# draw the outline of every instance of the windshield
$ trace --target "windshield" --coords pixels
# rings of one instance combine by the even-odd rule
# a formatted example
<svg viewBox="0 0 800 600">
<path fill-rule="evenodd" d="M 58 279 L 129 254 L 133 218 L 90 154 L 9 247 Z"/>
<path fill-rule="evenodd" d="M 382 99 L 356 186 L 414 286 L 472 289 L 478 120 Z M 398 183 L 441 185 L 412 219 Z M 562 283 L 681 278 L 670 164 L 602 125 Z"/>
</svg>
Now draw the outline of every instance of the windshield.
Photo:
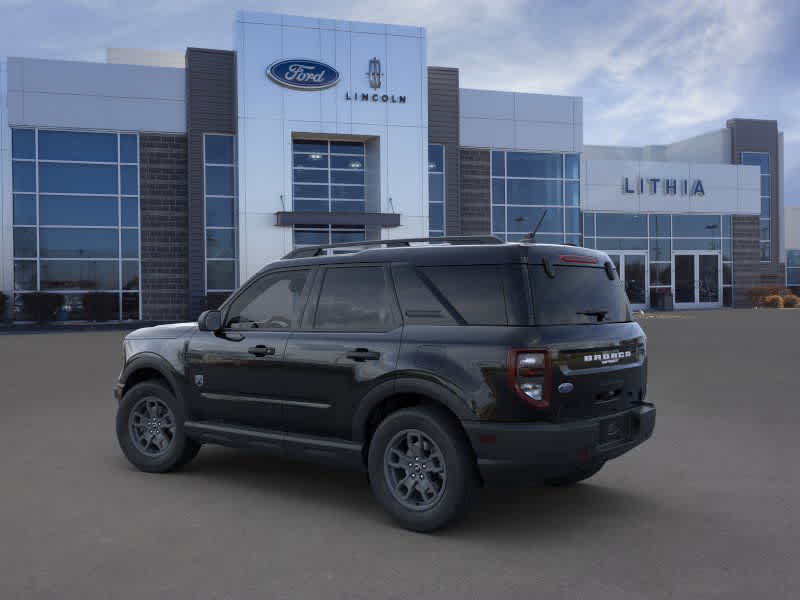
<svg viewBox="0 0 800 600">
<path fill-rule="evenodd" d="M 632 321 L 629 304 L 623 284 L 615 273 L 614 279 L 610 280 L 604 268 L 577 266 L 551 266 L 553 277 L 549 276 L 542 265 L 529 266 L 533 300 L 535 321 L 537 325 L 569 325 L 625 322 Z"/>
</svg>

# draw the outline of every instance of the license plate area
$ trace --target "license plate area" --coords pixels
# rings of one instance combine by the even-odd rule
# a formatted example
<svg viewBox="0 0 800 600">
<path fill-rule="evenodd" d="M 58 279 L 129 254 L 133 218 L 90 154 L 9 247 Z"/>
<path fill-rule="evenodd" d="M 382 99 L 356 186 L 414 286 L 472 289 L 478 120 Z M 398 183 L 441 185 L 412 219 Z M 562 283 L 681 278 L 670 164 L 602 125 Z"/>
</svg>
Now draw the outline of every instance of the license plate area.
<svg viewBox="0 0 800 600">
<path fill-rule="evenodd" d="M 631 427 L 631 420 L 629 415 L 625 415 L 607 419 L 600 422 L 599 431 L 599 436 L 598 445 L 603 446 L 613 445 L 626 442 L 630 437 Z"/>
</svg>

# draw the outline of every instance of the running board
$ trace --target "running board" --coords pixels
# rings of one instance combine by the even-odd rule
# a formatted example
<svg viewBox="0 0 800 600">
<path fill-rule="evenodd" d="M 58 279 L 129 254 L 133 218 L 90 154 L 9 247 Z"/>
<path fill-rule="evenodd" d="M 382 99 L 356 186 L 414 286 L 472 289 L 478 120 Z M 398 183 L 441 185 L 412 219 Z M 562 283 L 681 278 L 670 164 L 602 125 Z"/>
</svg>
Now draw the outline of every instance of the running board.
<svg viewBox="0 0 800 600">
<path fill-rule="evenodd" d="M 360 470 L 365 468 L 362 453 L 362 445 L 342 439 L 311 436 L 272 430 L 265 430 L 204 421 L 186 421 L 183 426 L 187 436 L 201 442 L 239 448 L 253 448 L 286 458 L 331 465 Z"/>
</svg>

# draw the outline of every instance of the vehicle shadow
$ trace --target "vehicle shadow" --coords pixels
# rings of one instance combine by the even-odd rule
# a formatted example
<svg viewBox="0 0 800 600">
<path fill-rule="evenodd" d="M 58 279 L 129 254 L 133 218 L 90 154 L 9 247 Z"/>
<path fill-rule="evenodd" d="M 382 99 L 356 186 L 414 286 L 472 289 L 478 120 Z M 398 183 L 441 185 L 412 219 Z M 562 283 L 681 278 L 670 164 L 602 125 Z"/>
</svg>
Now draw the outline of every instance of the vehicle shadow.
<svg viewBox="0 0 800 600">
<path fill-rule="evenodd" d="M 588 527 L 610 529 L 632 521 L 646 521 L 669 510 L 668 506 L 639 489 L 631 490 L 610 485 L 608 476 L 598 475 L 596 480 L 568 487 L 557 488 L 535 485 L 492 487 L 480 489 L 473 510 L 461 523 L 436 535 L 460 537 L 484 536 L 511 538 L 535 534 L 538 539 L 563 536 L 569 530 L 580 531 Z M 364 473 L 330 468 L 315 464 L 291 461 L 255 452 L 214 447 L 205 447 L 195 461 L 182 472 L 183 476 L 211 478 L 235 489 L 258 489 L 268 496 L 318 506 L 322 503 L 360 519 L 367 519 L 392 527 L 391 523 L 373 497 Z"/>
</svg>

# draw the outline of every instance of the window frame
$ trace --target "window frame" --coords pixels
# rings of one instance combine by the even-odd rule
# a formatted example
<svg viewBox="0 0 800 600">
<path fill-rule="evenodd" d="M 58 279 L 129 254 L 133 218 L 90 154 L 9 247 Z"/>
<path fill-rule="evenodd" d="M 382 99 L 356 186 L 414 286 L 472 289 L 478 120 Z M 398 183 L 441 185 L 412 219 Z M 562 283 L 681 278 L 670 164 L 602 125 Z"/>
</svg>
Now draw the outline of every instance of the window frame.
<svg viewBox="0 0 800 600">
<path fill-rule="evenodd" d="M 370 263 L 325 264 L 320 266 L 311 291 L 311 297 L 306 307 L 305 313 L 301 322 L 301 330 L 322 334 L 377 334 L 391 332 L 403 326 L 403 322 L 391 273 L 389 263 Z M 386 288 L 389 296 L 390 320 L 389 327 L 385 329 L 361 329 L 357 330 L 343 329 L 320 329 L 315 327 L 317 314 L 322 290 L 326 275 L 330 270 L 339 269 L 352 269 L 354 268 L 381 268 Z"/>
<path fill-rule="evenodd" d="M 239 269 L 239 243 L 240 239 L 239 230 L 238 183 L 238 147 L 236 134 L 209 131 L 202 134 L 202 151 L 203 203 L 202 217 L 203 221 L 203 278 L 205 294 L 231 293 L 235 291 L 240 284 Z M 231 231 L 233 236 L 233 257 L 215 258 L 208 255 L 208 229 Z M 209 167 L 217 167 L 232 168 L 233 176 L 233 187 L 232 194 L 208 194 L 207 177 Z M 208 225 L 207 220 L 208 198 L 231 199 L 233 209 L 232 222 L 231 226 Z M 232 148 L 232 163 L 211 163 L 206 160 L 206 146 L 208 137 L 224 137 L 231 138 Z M 233 263 L 234 279 L 232 288 L 210 288 L 208 284 L 208 262 L 224 262 Z"/>
</svg>

